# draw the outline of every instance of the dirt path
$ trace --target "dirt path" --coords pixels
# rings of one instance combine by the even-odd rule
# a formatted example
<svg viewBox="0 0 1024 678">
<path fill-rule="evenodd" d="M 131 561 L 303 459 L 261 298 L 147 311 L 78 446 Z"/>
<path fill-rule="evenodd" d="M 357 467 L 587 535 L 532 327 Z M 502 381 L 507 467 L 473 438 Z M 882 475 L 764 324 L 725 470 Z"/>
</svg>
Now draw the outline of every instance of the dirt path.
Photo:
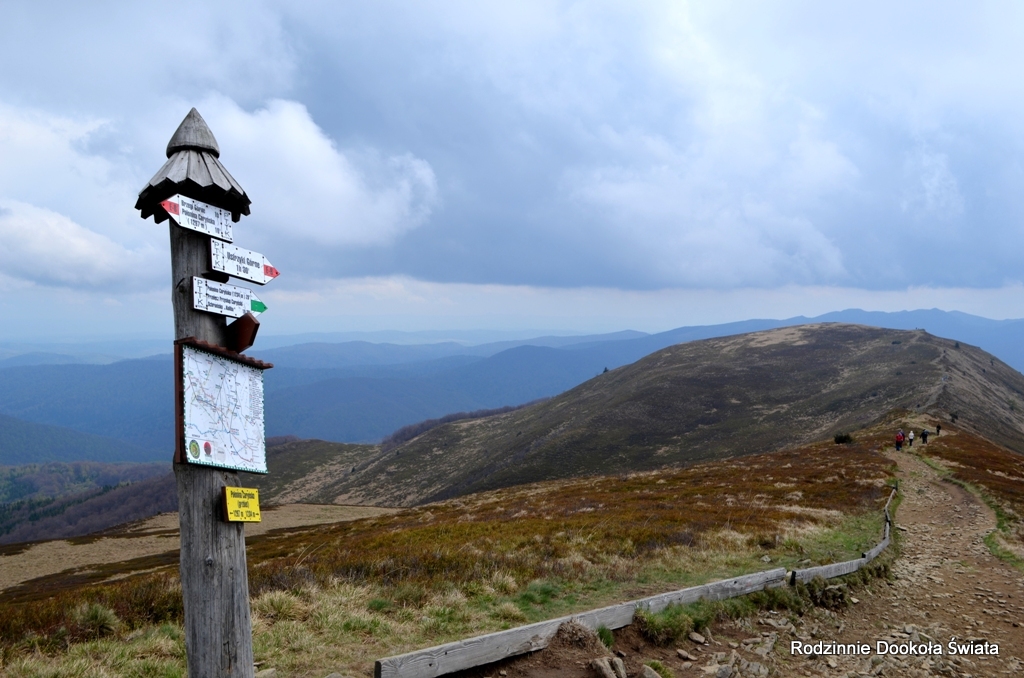
<svg viewBox="0 0 1024 678">
<path fill-rule="evenodd" d="M 859 602 L 839 615 L 819 609 L 799 620 L 784 620 L 781 615 L 767 615 L 721 630 L 714 639 L 730 654 L 730 641 L 743 649 L 742 638 L 726 638 L 730 635 L 778 633 L 778 641 L 768 659 L 775 676 L 975 676 L 1024 675 L 1024 580 L 1021 573 L 991 555 L 983 541 L 997 523 L 991 510 L 966 490 L 940 479 L 939 474 L 914 455 L 890 453 L 898 465 L 904 499 L 895 521 L 902 536 L 902 555 L 893 566 L 894 581 L 874 584 L 869 590 L 858 592 Z M 868 655 L 819 657 L 791 654 L 791 641 L 805 642 L 867 643 L 871 647 Z M 896 644 L 936 642 L 942 646 L 942 656 L 901 656 L 897 652 L 877 654 L 878 640 Z M 998 644 L 998 656 L 951 656 L 947 645 L 954 635 L 960 642 Z M 687 673 L 707 670 L 705 665 L 694 665 Z M 731 675 L 739 676 L 747 673 L 734 670 Z"/>
</svg>

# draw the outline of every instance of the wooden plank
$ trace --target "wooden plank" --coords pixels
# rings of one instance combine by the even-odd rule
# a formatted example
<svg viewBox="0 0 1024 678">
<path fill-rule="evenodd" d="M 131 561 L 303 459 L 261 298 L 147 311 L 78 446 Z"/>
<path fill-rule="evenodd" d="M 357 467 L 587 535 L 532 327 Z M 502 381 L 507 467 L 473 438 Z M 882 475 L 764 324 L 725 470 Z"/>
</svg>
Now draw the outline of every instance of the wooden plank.
<svg viewBox="0 0 1024 678">
<path fill-rule="evenodd" d="M 722 600 L 762 590 L 771 583 L 785 580 L 786 571 L 783 567 L 771 570 L 755 573 L 733 579 L 714 582 L 699 586 L 659 595 L 635 601 L 636 605 L 645 607 L 653 612 L 659 612 L 671 604 L 690 604 L 702 599 L 715 601 Z"/>
<path fill-rule="evenodd" d="M 863 558 L 859 559 L 793 571 L 792 581 L 805 583 L 819 576 L 825 579 L 833 578 L 849 574 L 857 570 L 867 562 Z"/>
<path fill-rule="evenodd" d="M 863 559 L 867 562 L 869 562 L 878 556 L 888 545 L 888 539 L 886 538 L 881 542 L 869 551 L 864 554 Z"/>
<path fill-rule="evenodd" d="M 595 630 L 601 626 L 613 629 L 631 625 L 636 608 L 644 608 L 654 612 L 661 611 L 671 603 L 687 604 L 701 599 L 718 600 L 754 592 L 786 580 L 786 569 L 776 569 L 703 585 L 506 630 L 381 659 L 375 663 L 375 678 L 430 678 L 542 649 L 547 646 L 561 624 L 570 621 L 575 621 Z"/>
</svg>

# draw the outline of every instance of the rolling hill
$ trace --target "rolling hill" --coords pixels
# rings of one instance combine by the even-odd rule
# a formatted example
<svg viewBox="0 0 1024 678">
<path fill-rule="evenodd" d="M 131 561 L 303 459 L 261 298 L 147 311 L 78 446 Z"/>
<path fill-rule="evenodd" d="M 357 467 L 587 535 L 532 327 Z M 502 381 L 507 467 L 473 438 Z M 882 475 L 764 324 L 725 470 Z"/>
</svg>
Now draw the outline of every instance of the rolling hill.
<svg viewBox="0 0 1024 678">
<path fill-rule="evenodd" d="M 945 420 L 956 414 L 960 423 L 1015 451 L 1024 453 L 1024 375 L 979 349 L 919 331 L 902 331 L 838 324 L 794 327 L 677 345 L 658 351 L 630 365 L 602 374 L 553 399 L 500 416 L 452 423 L 432 430 L 388 452 L 380 452 L 342 473 L 315 472 L 316 500 L 383 505 L 412 505 L 484 490 L 549 479 L 628 472 L 756 453 L 801 444 L 860 428 L 897 409 L 931 413 Z"/>
<path fill-rule="evenodd" d="M 103 463 L 84 461 L 66 463 L 58 462 L 9 466 L 0 466 L 0 505 L 21 501 L 60 497 L 94 491 L 104 487 L 136 482 L 159 475 L 167 474 L 170 466 L 169 459 L 162 462 L 146 463 Z"/>
<path fill-rule="evenodd" d="M 125 440 L 87 433 L 65 427 L 30 422 L 0 414 L 0 466 L 6 466 L 55 462 L 95 461 L 102 462 L 152 462 L 168 456 Z"/>
</svg>

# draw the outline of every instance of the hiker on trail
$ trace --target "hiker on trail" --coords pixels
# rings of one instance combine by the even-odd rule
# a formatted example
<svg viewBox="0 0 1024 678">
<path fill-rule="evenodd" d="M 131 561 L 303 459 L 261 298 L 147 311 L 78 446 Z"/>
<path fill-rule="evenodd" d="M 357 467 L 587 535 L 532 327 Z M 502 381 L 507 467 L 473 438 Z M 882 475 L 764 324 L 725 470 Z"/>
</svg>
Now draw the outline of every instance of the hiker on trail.
<svg viewBox="0 0 1024 678">
<path fill-rule="evenodd" d="M 936 436 L 939 436 L 941 433 L 941 424 L 937 424 L 936 427 Z"/>
<path fill-rule="evenodd" d="M 903 431 L 899 429 L 895 437 L 895 448 L 898 452 L 902 449 L 902 445 L 904 438 Z"/>
<path fill-rule="evenodd" d="M 908 442 L 908 447 L 912 447 L 913 446 L 914 438 L 914 434 L 913 430 L 910 430 L 910 431 L 907 438 Z"/>
<path fill-rule="evenodd" d="M 920 436 L 923 444 L 927 445 L 927 441 L 929 433 L 927 429 L 923 429 L 921 432 Z"/>
</svg>

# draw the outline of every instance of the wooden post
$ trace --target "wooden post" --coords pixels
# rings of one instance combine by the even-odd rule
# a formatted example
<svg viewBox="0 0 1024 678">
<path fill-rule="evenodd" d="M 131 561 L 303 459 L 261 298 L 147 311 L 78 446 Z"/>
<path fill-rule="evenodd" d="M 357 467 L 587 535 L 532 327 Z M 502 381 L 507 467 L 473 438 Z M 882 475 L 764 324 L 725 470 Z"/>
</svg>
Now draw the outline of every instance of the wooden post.
<svg viewBox="0 0 1024 678">
<path fill-rule="evenodd" d="M 185 612 L 186 651 L 189 678 L 228 677 L 252 678 L 253 660 L 244 532 L 244 523 L 228 523 L 221 520 L 221 499 L 223 486 L 241 486 L 237 472 L 179 463 L 174 465 L 177 484 L 181 540 L 180 573 Z M 191 337 L 222 346 L 228 346 L 226 321 L 224 317 L 192 310 L 192 276 L 201 276 L 208 270 L 209 236 L 183 229 L 173 224 L 169 226 L 172 258 L 172 293 L 176 339 Z"/>
<path fill-rule="evenodd" d="M 254 673 L 248 587 L 243 523 L 225 523 L 220 515 L 223 486 L 240 486 L 238 472 L 184 463 L 175 463 L 181 536 L 180 575 L 184 603 L 186 652 L 189 678 L 252 678 Z M 248 212 L 249 198 L 219 162 L 219 148 L 211 132 L 197 111 L 193 108 L 170 140 L 167 150 L 168 161 L 140 193 L 136 207 L 144 218 L 153 215 L 158 224 L 169 217 L 160 202 L 178 193 L 230 211 L 234 222 Z M 190 337 L 220 346 L 231 346 L 225 317 L 193 310 L 193 276 L 205 277 L 210 275 L 210 236 L 181 227 L 169 221 L 172 274 L 172 298 L 176 340 Z"/>
</svg>

